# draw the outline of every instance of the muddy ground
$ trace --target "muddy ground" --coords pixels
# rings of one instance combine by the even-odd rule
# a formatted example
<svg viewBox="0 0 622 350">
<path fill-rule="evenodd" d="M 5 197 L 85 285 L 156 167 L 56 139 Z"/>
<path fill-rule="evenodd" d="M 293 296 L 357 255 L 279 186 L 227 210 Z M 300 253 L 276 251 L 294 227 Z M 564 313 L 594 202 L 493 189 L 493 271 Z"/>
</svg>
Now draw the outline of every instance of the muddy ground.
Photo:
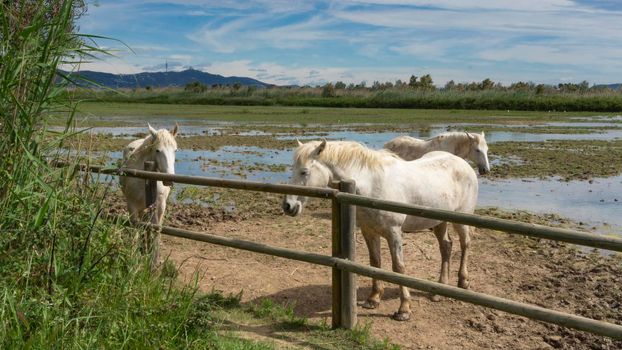
<svg viewBox="0 0 622 350">
<path fill-rule="evenodd" d="M 570 245 L 522 237 L 484 229 L 475 229 L 469 267 L 472 290 L 610 322 L 622 324 L 622 259 L 619 255 L 608 257 L 599 252 L 580 251 Z M 412 290 L 412 316 L 409 322 L 396 322 L 389 317 L 398 309 L 399 298 L 397 286 L 388 284 L 380 307 L 375 310 L 357 309 L 360 324 L 369 324 L 372 334 L 380 339 L 386 338 L 405 349 L 621 349 L 622 342 L 539 322 L 443 297 L 440 302 L 432 302 L 427 294 Z M 167 236 L 162 239 L 162 259 L 167 259 L 179 266 L 179 282 L 192 283 L 197 276 L 199 289 L 206 292 L 216 290 L 236 294 L 243 291 L 242 302 L 258 302 L 265 298 L 293 306 L 298 315 L 308 317 L 311 322 L 330 322 L 330 270 L 324 267 Z M 277 196 L 257 194 L 256 205 L 244 208 L 244 212 L 228 211 L 218 207 L 203 207 L 196 205 L 171 205 L 165 224 L 274 245 L 330 255 L 330 209 L 316 200 L 300 217 L 292 218 L 280 214 Z M 437 280 L 440 266 L 440 256 L 433 233 L 428 231 L 405 235 L 405 253 L 408 275 L 431 280 Z M 556 216 L 536 216 L 524 212 L 508 213 L 495 210 L 484 210 L 485 214 L 537 223 L 573 225 Z M 370 290 L 370 279 L 358 277 L 358 301 L 363 302 Z M 457 284 L 457 271 L 460 255 L 456 238 L 451 269 L 451 284 Z M 368 254 L 361 236 L 357 235 L 357 261 L 367 264 Z M 383 242 L 383 267 L 391 266 L 387 246 Z"/>
</svg>

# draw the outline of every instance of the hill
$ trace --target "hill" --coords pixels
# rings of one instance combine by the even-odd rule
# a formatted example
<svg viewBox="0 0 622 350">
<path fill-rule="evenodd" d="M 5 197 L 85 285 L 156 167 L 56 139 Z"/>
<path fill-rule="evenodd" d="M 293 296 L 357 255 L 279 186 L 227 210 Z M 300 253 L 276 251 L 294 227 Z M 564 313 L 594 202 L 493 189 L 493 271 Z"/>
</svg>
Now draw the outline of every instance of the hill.
<svg viewBox="0 0 622 350">
<path fill-rule="evenodd" d="M 622 88 L 622 83 L 616 83 L 614 84 L 605 84 L 595 85 L 595 87 L 600 88 L 609 88 L 613 90 L 620 90 L 618 89 Z"/>
<path fill-rule="evenodd" d="M 197 81 L 209 86 L 216 85 L 232 85 L 238 83 L 244 86 L 266 87 L 271 85 L 252 78 L 232 76 L 226 77 L 193 69 L 188 69 L 183 71 L 163 72 L 145 72 L 134 74 L 115 74 L 91 71 L 81 71 L 70 74 L 75 79 L 79 85 L 84 86 L 94 85 L 87 82 L 90 81 L 106 87 L 115 88 L 158 87 L 183 86 L 190 82 Z"/>
</svg>

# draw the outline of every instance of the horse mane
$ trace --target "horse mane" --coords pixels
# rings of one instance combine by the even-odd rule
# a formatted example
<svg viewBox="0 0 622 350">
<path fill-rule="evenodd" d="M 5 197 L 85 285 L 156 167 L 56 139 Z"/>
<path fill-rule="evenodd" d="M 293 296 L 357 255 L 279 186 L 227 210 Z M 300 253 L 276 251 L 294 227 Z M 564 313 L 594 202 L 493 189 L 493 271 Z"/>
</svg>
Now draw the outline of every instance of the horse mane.
<svg viewBox="0 0 622 350">
<path fill-rule="evenodd" d="M 165 147 L 172 147 L 177 148 L 177 144 L 174 135 L 173 137 L 167 129 L 161 129 L 157 131 L 155 136 L 151 134 L 144 138 L 144 142 L 132 152 L 135 154 L 138 154 L 146 151 L 158 145 L 161 145 Z"/>
<path fill-rule="evenodd" d="M 319 160 L 350 167 L 359 168 L 382 169 L 382 167 L 387 161 L 387 156 L 390 159 L 400 159 L 396 154 L 389 150 L 373 150 L 357 142 L 351 141 L 332 141 L 326 143 L 326 147 L 320 154 L 318 158 Z M 311 157 L 314 150 L 320 145 L 320 141 L 312 141 L 298 147 L 294 156 L 295 162 L 300 164 L 308 161 Z"/>
<path fill-rule="evenodd" d="M 464 132 L 446 132 L 433 137 L 426 140 L 429 141 L 439 141 L 439 142 L 445 139 L 457 139 L 461 141 L 465 140 L 469 140 L 469 139 L 468 135 Z M 478 139 L 482 136 L 480 134 L 474 133 L 469 134 Z"/>
</svg>

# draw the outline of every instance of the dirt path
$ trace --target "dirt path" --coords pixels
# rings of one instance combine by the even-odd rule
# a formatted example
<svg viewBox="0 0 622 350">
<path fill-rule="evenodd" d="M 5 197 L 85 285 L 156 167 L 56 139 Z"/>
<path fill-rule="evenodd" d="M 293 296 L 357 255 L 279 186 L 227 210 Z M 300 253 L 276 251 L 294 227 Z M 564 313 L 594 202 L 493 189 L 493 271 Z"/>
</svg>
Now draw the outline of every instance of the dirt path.
<svg viewBox="0 0 622 350">
<path fill-rule="evenodd" d="M 471 288 L 476 291 L 622 324 L 622 258 L 605 258 L 599 254 L 585 254 L 558 243 L 530 239 L 487 230 L 477 230 L 473 236 L 470 270 Z M 372 334 L 381 339 L 385 337 L 405 349 L 543 349 L 554 348 L 577 349 L 621 349 L 622 343 L 581 332 L 577 332 L 445 298 L 439 302 L 432 302 L 424 292 L 412 291 L 412 316 L 409 322 L 396 322 L 389 316 L 398 309 L 398 288 L 388 283 L 380 308 L 375 310 L 358 309 L 360 324 L 370 323 Z M 163 237 L 162 256 L 181 266 L 180 278 L 188 283 L 198 274 L 200 289 L 207 292 L 215 289 L 228 293 L 243 293 L 243 302 L 255 302 L 267 297 L 281 303 L 294 304 L 296 312 L 313 320 L 330 322 L 330 270 L 324 267 L 176 238 Z M 169 220 L 169 224 L 268 244 L 326 254 L 330 254 L 330 218 L 328 209 L 317 209 L 294 218 L 278 215 L 268 215 L 242 220 L 225 220 L 216 222 L 203 212 L 190 209 L 181 210 L 173 207 L 175 214 Z M 430 231 L 405 235 L 405 252 L 408 275 L 433 280 L 437 279 L 440 261 L 436 240 Z M 456 238 L 451 269 L 451 284 L 455 286 L 460 255 Z M 370 291 L 369 278 L 358 277 L 358 299 L 361 303 Z M 368 263 L 368 254 L 361 236 L 357 235 L 357 261 Z M 383 242 L 383 267 L 391 266 L 387 246 Z"/>
</svg>

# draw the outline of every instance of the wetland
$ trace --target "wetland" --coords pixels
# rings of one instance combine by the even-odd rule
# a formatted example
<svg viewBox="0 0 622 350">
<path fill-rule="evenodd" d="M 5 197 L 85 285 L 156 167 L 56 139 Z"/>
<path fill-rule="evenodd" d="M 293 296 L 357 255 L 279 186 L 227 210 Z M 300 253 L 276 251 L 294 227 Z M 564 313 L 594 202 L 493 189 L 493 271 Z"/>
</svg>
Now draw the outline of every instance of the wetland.
<svg viewBox="0 0 622 350">
<path fill-rule="evenodd" d="M 75 122 L 76 130 L 84 130 L 66 141 L 100 162 L 113 165 L 120 157 L 120 150 L 132 139 L 145 136 L 147 122 L 156 127 L 170 127 L 178 122 L 181 129 L 178 145 L 176 172 L 182 174 L 244 179 L 277 183 L 288 182 L 293 149 L 297 138 L 303 142 L 324 138 L 332 140 L 354 140 L 379 149 L 391 138 L 405 134 L 419 138 L 429 138 L 447 131 L 485 132 L 492 166 L 491 173 L 480 178 L 479 206 L 557 214 L 572 218 L 602 233 L 608 234 L 622 227 L 622 219 L 618 214 L 622 208 L 622 118 L 616 114 L 492 111 L 314 108 L 157 105 L 89 103 L 84 105 Z M 175 190 L 186 203 L 199 200 L 183 194 L 183 185 Z M 55 128 L 61 128 L 59 120 Z"/>
</svg>

